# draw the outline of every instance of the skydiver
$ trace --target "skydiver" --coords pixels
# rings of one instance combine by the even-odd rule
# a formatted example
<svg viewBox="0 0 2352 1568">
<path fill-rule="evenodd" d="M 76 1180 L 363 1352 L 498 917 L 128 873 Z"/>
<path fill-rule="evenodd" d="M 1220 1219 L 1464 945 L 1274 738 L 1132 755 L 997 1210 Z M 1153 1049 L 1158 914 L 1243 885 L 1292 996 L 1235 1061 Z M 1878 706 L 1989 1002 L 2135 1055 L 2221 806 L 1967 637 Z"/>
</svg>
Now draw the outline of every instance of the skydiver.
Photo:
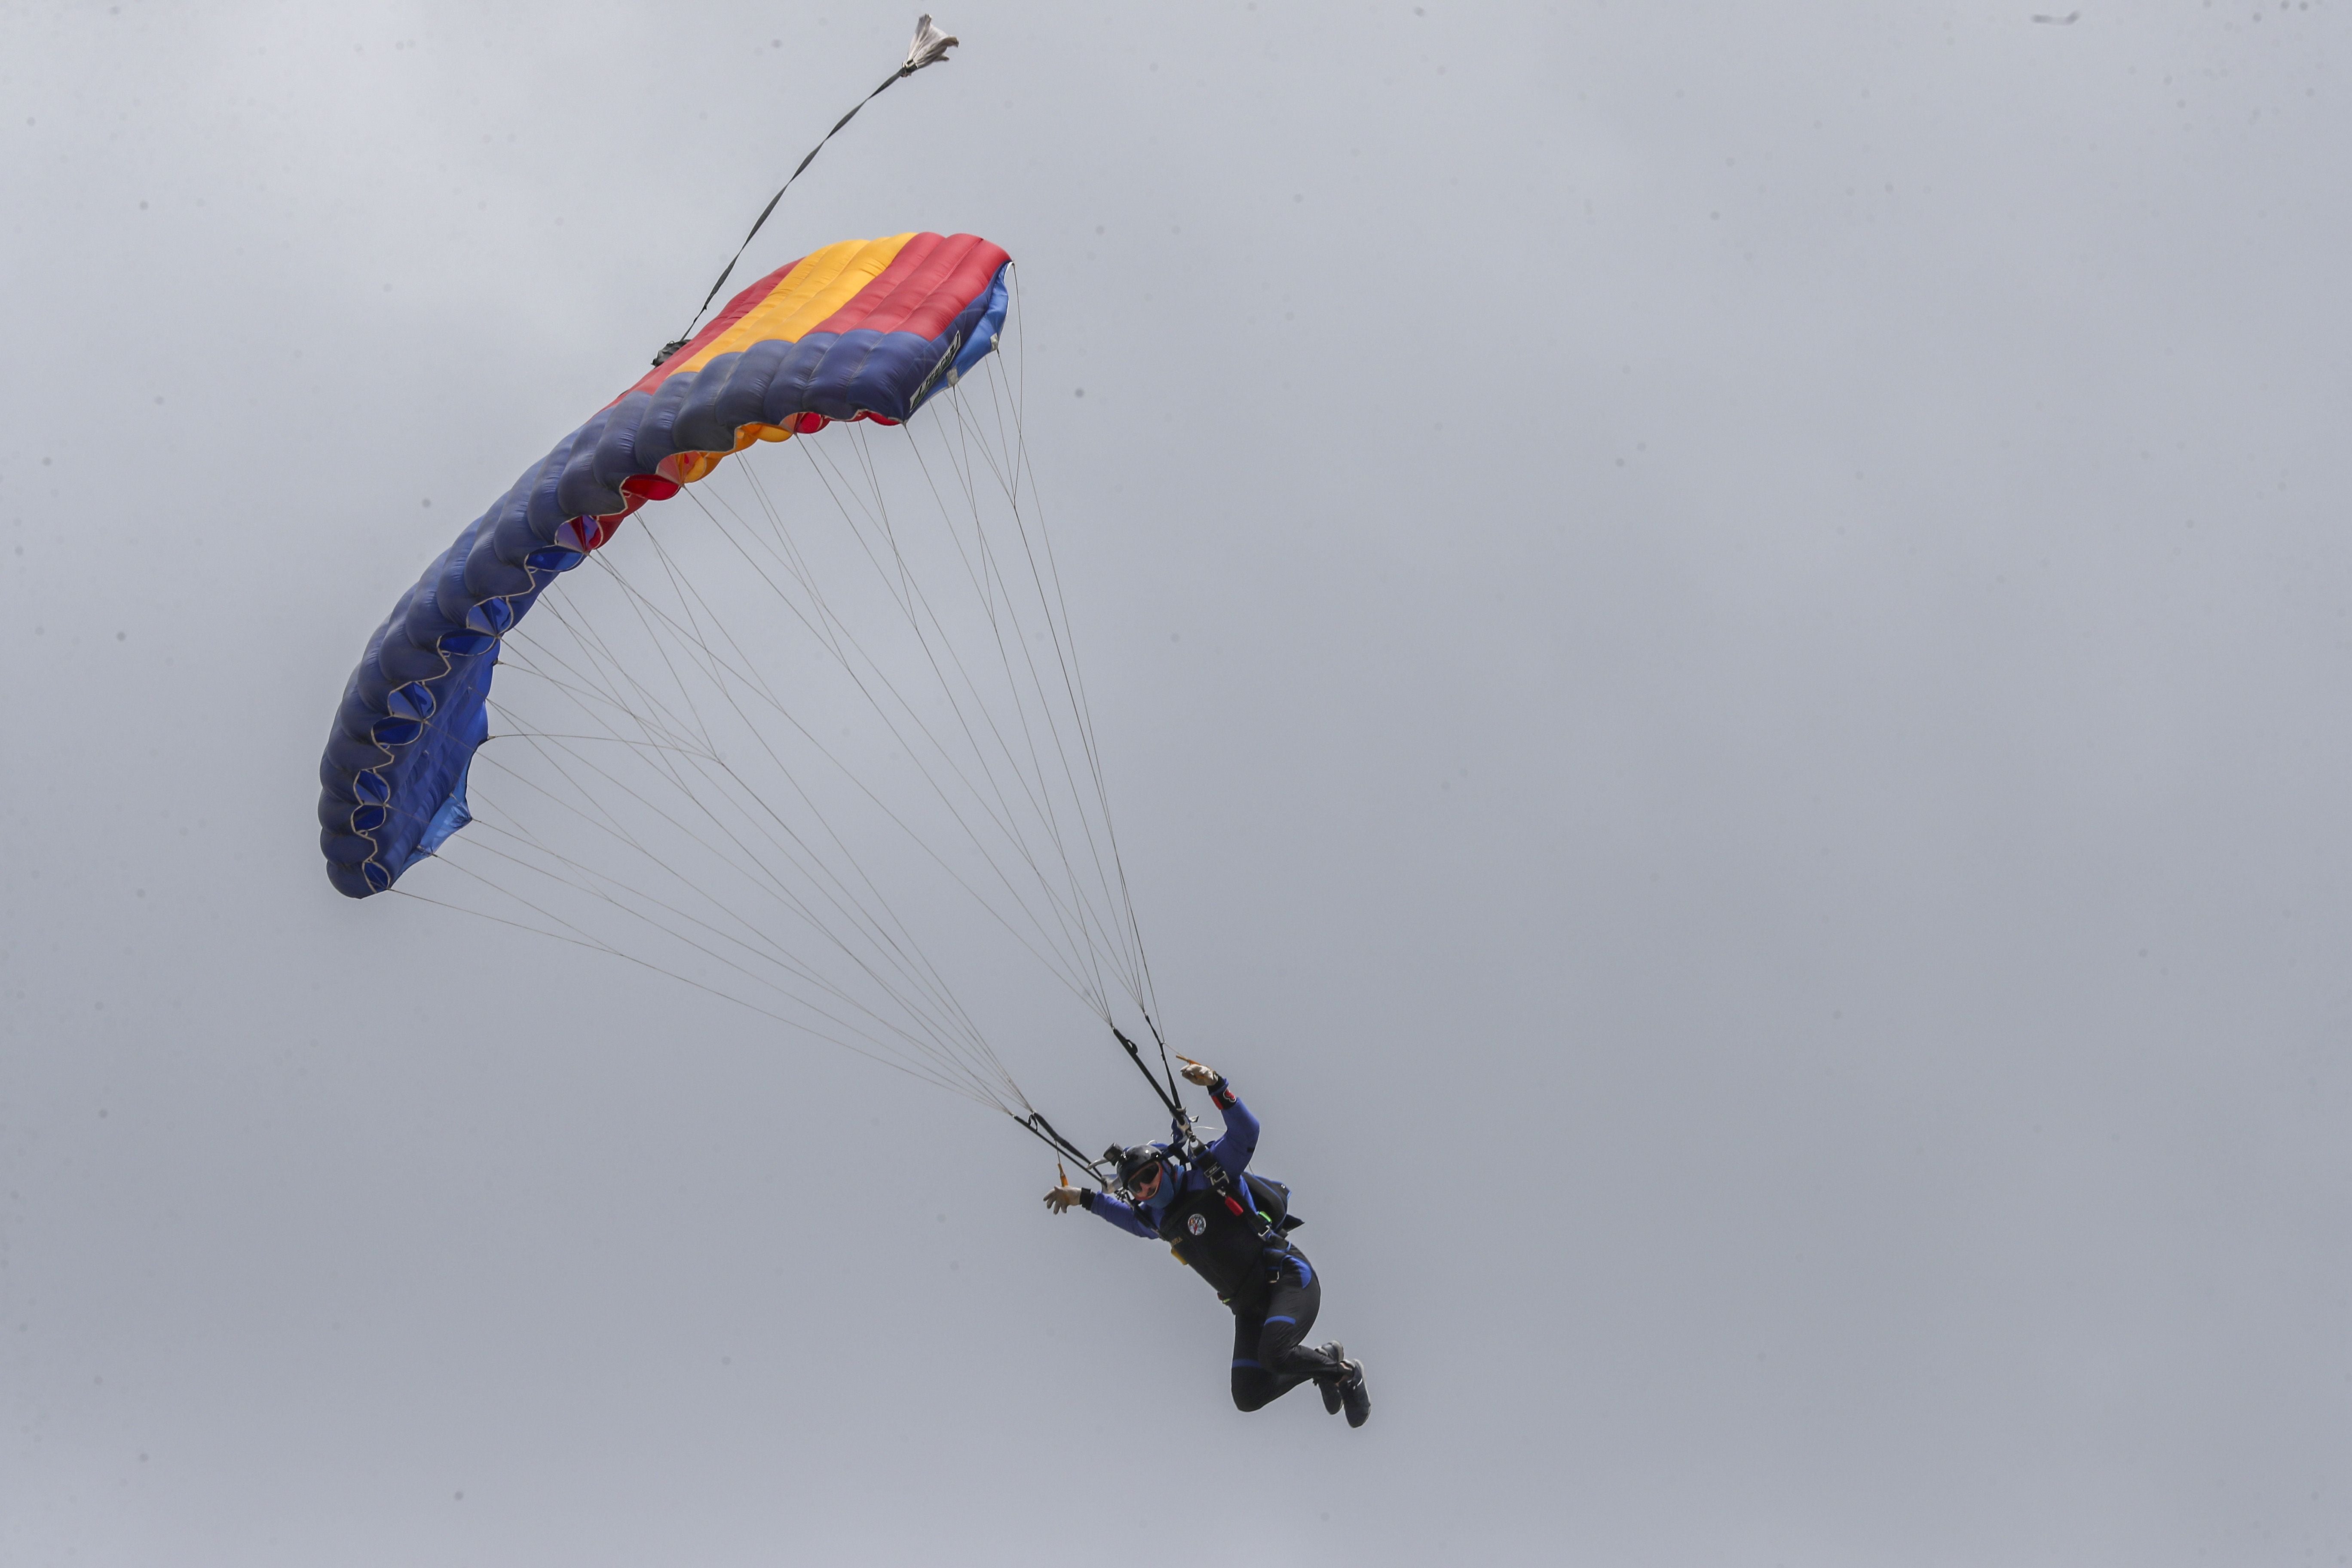
<svg viewBox="0 0 2352 1568">
<path fill-rule="evenodd" d="M 1322 1283 L 1309 1261 L 1287 1238 L 1286 1215 L 1259 1212 L 1286 1206 L 1286 1193 L 1244 1173 L 1255 1149 L 1261 1126 L 1220 1073 L 1200 1063 L 1187 1063 L 1181 1076 L 1207 1090 L 1227 1122 L 1225 1133 L 1205 1150 L 1213 1169 L 1185 1162 L 1181 1145 L 1142 1144 L 1117 1151 L 1117 1188 L 1121 1196 L 1070 1185 L 1066 1179 L 1043 1200 L 1056 1215 L 1079 1206 L 1135 1235 L 1161 1240 L 1215 1289 L 1236 1320 L 1230 1385 L 1234 1403 L 1243 1412 L 1256 1411 L 1303 1382 L 1315 1382 L 1328 1413 L 1345 1410 L 1350 1427 L 1363 1426 L 1370 1409 L 1362 1366 L 1334 1342 L 1309 1350 L 1301 1343 L 1318 1313 Z"/>
</svg>

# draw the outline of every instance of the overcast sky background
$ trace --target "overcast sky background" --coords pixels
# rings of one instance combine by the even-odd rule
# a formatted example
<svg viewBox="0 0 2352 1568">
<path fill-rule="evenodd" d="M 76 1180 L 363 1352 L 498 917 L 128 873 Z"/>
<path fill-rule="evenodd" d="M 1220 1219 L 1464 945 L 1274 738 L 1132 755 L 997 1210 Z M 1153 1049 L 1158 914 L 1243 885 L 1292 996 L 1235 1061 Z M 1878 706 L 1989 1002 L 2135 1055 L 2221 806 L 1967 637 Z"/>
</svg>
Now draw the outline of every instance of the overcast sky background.
<svg viewBox="0 0 2352 1568">
<path fill-rule="evenodd" d="M 2345 21 L 2333 4 L 2091 5 L 2064 27 L 2013 5 L 1014 5 L 958 0 L 953 62 L 898 86 L 833 142 L 751 249 L 761 271 L 831 239 L 920 228 L 987 234 L 1021 262 L 1032 417 L 1143 928 L 1176 1044 L 1227 1070 L 1259 1113 L 1328 1281 L 1323 1324 L 1369 1363 L 1375 1416 L 1351 1433 L 1304 1393 L 1250 1417 L 1228 1404 L 1226 1314 L 1158 1248 L 1038 1209 L 1050 1163 L 983 1111 L 641 972 L 400 900 L 336 897 L 315 850 L 316 755 L 365 635 L 454 530 L 642 369 L 799 153 L 904 50 L 912 10 L 835 5 L 0 5 L 0 252 L 11 359 L 0 418 L 0 1559 L 30 1564 L 979 1563 L 1133 1560 L 1195 1548 L 1221 1563 L 2294 1564 L 2352 1553 L 2352 1065 L 2347 370 Z M 1078 1058 L 1027 1086 L 1092 1142 L 1154 1131 L 1122 1062 Z"/>
</svg>

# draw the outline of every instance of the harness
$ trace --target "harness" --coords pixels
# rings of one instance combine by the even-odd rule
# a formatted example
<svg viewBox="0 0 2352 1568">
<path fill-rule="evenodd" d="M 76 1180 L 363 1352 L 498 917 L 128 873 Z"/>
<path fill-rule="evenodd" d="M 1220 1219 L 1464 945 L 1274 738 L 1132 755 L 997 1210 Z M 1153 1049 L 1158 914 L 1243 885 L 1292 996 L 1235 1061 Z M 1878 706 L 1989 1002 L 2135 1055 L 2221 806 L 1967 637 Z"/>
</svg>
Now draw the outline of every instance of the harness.
<svg viewBox="0 0 2352 1568">
<path fill-rule="evenodd" d="M 1198 1136 L 1192 1115 L 1182 1106 L 1156 1024 L 1151 1028 L 1168 1074 L 1165 1087 L 1144 1061 L 1139 1045 L 1114 1025 L 1113 1033 L 1171 1116 L 1171 1142 L 1160 1147 L 1163 1163 L 1199 1173 L 1209 1204 L 1205 1207 L 1197 1194 L 1174 1194 L 1154 1229 L 1179 1260 L 1194 1268 L 1229 1302 L 1244 1291 L 1262 1266 L 1281 1256 L 1297 1256 L 1286 1235 L 1304 1222 L 1288 1211 L 1289 1189 L 1283 1184 L 1248 1172 L 1237 1177 L 1217 1160 Z M 1117 1167 L 1125 1152 L 1114 1144 L 1099 1163 L 1087 1162 L 1101 1180 L 1104 1167 Z M 1029 1128 L 1048 1142 L 1050 1129 Z M 1223 1215 L 1212 1216 L 1209 1207 L 1222 1208 Z"/>
<path fill-rule="evenodd" d="M 1146 1221 L 1178 1260 L 1195 1270 L 1227 1304 L 1258 1296 L 1261 1285 L 1272 1285 L 1281 1259 L 1297 1256 L 1286 1235 L 1301 1222 L 1286 1213 L 1287 1190 L 1280 1184 L 1245 1173 L 1237 1177 L 1225 1170 L 1198 1141 L 1181 1131 L 1164 1156 L 1172 1184 L 1180 1169 L 1185 1175 L 1162 1209 Z"/>
<path fill-rule="evenodd" d="M 1211 1189 L 1232 1215 L 1251 1227 L 1257 1240 L 1279 1239 L 1281 1233 L 1271 1217 L 1258 1209 L 1255 1202 L 1244 1204 L 1236 1189 L 1235 1178 L 1200 1142 L 1187 1115 L 1176 1125 L 1178 1158 L 1189 1168 L 1200 1172 Z M 1249 1194 L 1254 1200 L 1256 1194 L 1253 1187 Z"/>
</svg>

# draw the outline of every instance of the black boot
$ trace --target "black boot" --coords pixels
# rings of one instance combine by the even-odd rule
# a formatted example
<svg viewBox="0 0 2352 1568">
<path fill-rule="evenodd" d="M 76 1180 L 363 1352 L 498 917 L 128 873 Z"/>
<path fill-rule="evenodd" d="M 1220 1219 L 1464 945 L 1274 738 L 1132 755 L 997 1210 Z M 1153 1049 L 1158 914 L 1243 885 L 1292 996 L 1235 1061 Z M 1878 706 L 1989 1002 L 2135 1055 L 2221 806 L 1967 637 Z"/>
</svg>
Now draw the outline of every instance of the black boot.
<svg viewBox="0 0 2352 1568">
<path fill-rule="evenodd" d="M 1351 1427 L 1361 1427 L 1369 1418 L 1370 1404 L 1362 1363 L 1357 1361 L 1344 1361 L 1342 1373 L 1335 1381 L 1339 1398 L 1344 1406 L 1348 1422 Z M 1328 1389 L 1325 1397 L 1328 1405 L 1334 1395 Z"/>
<path fill-rule="evenodd" d="M 1344 1355 L 1344 1347 L 1336 1341 L 1319 1347 L 1318 1353 L 1325 1358 L 1330 1370 L 1318 1374 L 1315 1380 L 1320 1391 L 1326 1413 L 1336 1415 L 1343 1408 L 1343 1397 L 1340 1384 L 1347 1364 Z"/>
</svg>

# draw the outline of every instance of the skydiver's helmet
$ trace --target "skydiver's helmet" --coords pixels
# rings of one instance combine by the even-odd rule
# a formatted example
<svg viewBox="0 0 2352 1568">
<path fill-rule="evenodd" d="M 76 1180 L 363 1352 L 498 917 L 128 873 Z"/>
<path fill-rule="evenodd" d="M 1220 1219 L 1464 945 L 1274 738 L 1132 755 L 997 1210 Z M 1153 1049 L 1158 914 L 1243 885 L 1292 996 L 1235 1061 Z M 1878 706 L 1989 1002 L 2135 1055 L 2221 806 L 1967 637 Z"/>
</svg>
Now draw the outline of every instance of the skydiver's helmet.
<svg viewBox="0 0 2352 1568">
<path fill-rule="evenodd" d="M 1116 1185 L 1122 1193 L 1131 1194 L 1138 1185 L 1166 1163 L 1168 1151 L 1152 1144 L 1140 1144 L 1121 1149 L 1116 1147 L 1107 1152 L 1106 1158 L 1116 1164 Z"/>
</svg>

